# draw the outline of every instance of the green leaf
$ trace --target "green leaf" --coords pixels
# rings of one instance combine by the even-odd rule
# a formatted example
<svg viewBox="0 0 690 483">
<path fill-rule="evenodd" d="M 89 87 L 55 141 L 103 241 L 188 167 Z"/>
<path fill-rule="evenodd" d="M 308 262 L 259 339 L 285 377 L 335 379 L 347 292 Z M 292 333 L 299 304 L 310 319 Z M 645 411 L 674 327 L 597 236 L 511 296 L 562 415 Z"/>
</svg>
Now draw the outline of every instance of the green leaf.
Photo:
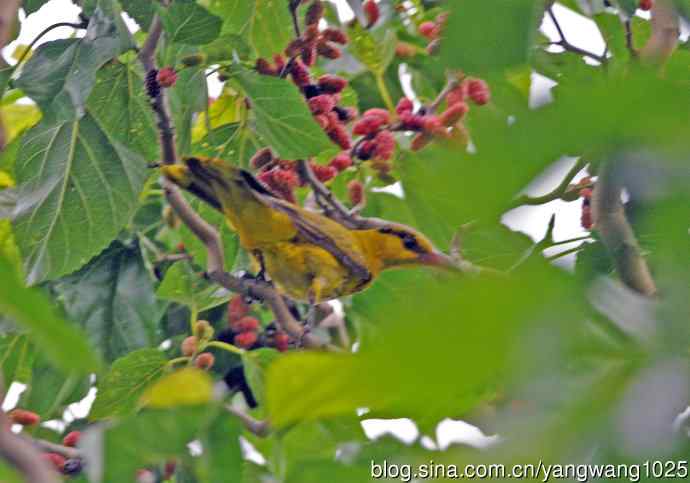
<svg viewBox="0 0 690 483">
<path fill-rule="evenodd" d="M 382 75 L 386 70 L 395 56 L 395 49 L 397 42 L 395 31 L 391 29 L 373 32 L 362 27 L 359 22 L 355 22 L 350 28 L 348 33 L 350 40 L 349 48 L 351 53 L 372 72 L 378 75 Z"/>
<path fill-rule="evenodd" d="M 177 408 L 173 410 L 149 410 L 123 420 L 116 426 L 106 431 L 104 441 L 104 455 L 100 456 L 105 463 L 102 478 L 91 476 L 90 481 L 101 481 L 105 483 L 120 483 L 132 480 L 137 469 L 154 464 L 160 464 L 165 460 L 188 455 L 188 446 L 208 424 L 216 412 L 204 407 L 198 408 Z"/>
<path fill-rule="evenodd" d="M 256 120 L 256 128 L 261 137 L 266 140 L 279 156 L 285 159 L 302 159 L 317 155 L 322 151 L 330 148 L 332 144 L 314 120 L 303 97 L 293 84 L 284 80 L 268 76 L 262 76 L 242 68 L 238 66 L 236 79 L 249 97 Z"/>
<path fill-rule="evenodd" d="M 23 67 L 21 75 L 14 84 L 38 104 L 44 112 L 51 111 L 61 120 L 79 118 L 85 114 L 86 101 L 95 83 L 97 70 L 108 61 L 130 47 L 123 45 L 117 25 L 98 8 L 91 17 L 86 36 L 80 39 L 61 39 L 41 45 Z"/>
<path fill-rule="evenodd" d="M 25 288 L 16 276 L 15 271 L 9 262 L 0 253 L 0 312 L 8 316 L 20 326 L 29 330 L 29 336 L 39 350 L 49 358 L 57 367 L 67 371 L 74 370 L 85 372 L 93 372 L 99 368 L 99 360 L 90 349 L 85 336 L 77 327 L 62 320 L 54 314 L 52 305 L 41 293 L 34 289 Z"/>
<path fill-rule="evenodd" d="M 82 326 L 95 346 L 99 348 L 106 359 L 111 361 L 135 349 L 153 346 L 158 342 L 157 325 L 163 314 L 164 305 L 156 300 L 153 284 L 138 248 L 131 248 L 123 245 L 119 242 L 114 242 L 108 249 L 79 271 L 60 280 L 55 287 L 70 318 Z"/>
<path fill-rule="evenodd" d="M 0 481 L 7 483 L 22 483 L 24 480 L 22 476 L 12 467 L 10 467 L 4 460 L 0 462 Z"/>
<path fill-rule="evenodd" d="M 686 19 L 690 19 L 690 0 L 674 0 L 674 4 L 675 4 L 677 8 L 679 13 Z"/>
<path fill-rule="evenodd" d="M 113 363 L 108 373 L 99 381 L 97 395 L 89 415 L 90 420 L 95 420 L 118 416 L 130 415 L 137 407 L 141 395 L 149 386 L 160 378 L 167 363 L 166 356 L 158 349 L 141 349 L 118 359 Z"/>
<path fill-rule="evenodd" d="M 239 420 L 222 413 L 208 428 L 201 438 L 204 453 L 199 462 L 197 473 L 201 481 L 217 482 L 226 481 L 240 482 L 243 471 L 243 459 L 239 439 L 242 430 Z"/>
<path fill-rule="evenodd" d="M 240 166 L 248 166 L 249 161 L 255 152 L 261 147 L 256 137 L 248 127 L 241 127 L 237 124 L 229 124 L 211 130 L 207 135 L 194 145 L 193 153 L 203 155 L 229 160 Z"/>
<path fill-rule="evenodd" d="M 287 2 L 280 0 L 255 0 L 250 2 L 243 0 L 211 0 L 209 9 L 225 20 L 222 30 L 223 33 L 229 33 L 238 35 L 246 40 L 254 49 L 257 56 L 269 58 L 274 54 L 282 52 L 293 36 L 292 22 Z"/>
<path fill-rule="evenodd" d="M 639 0 L 615 0 L 615 2 L 623 13 L 624 13 L 626 17 L 630 17 L 635 14 L 635 12 L 639 6 Z"/>
<path fill-rule="evenodd" d="M 196 406 L 210 402 L 212 398 L 213 388 L 213 380 L 206 371 L 192 367 L 187 367 L 166 375 L 154 384 L 142 395 L 141 400 L 143 406 L 160 409 L 184 406 Z"/>
<path fill-rule="evenodd" d="M 117 140 L 126 126 L 105 124 L 115 119 L 101 119 L 88 113 L 81 120 L 61 121 L 52 116 L 47 116 L 23 137 L 15 169 L 17 182 L 20 186 L 18 204 L 22 209 L 15 220 L 17 243 L 23 255 L 28 283 L 33 284 L 56 278 L 79 268 L 108 245 L 133 214 L 147 174 L 145 159 Z M 108 109 L 125 111 L 130 106 L 111 103 Z"/>
<path fill-rule="evenodd" d="M 423 421 L 437 421 L 450 413 L 461 414 L 492 394 L 496 386 L 514 369 L 509 356 L 515 343 L 515 337 L 544 317 L 551 323 L 556 323 L 548 314 L 570 314 L 571 307 L 565 302 L 573 297 L 572 288 L 551 268 L 524 273 L 513 279 L 462 280 L 458 278 L 425 276 L 412 270 L 386 273 L 370 289 L 354 298 L 351 313 L 362 323 L 376 324 L 378 333 L 374 340 L 364 340 L 357 354 L 323 354 L 312 353 L 290 354 L 272 364 L 267 375 L 267 404 L 270 422 L 278 428 L 298 421 L 311 420 L 344 414 L 365 406 L 374 411 L 384 411 L 392 416 L 418 417 Z M 533 297 L 534 287 L 541 287 L 540 297 Z"/>
<path fill-rule="evenodd" d="M 204 279 L 201 273 L 195 272 L 188 262 L 178 262 L 168 269 L 163 280 L 156 293 L 159 298 L 188 306 L 193 312 L 197 313 L 220 305 L 227 302 L 232 295 L 229 291 Z"/>
<path fill-rule="evenodd" d="M 62 415 L 67 405 L 80 401 L 87 395 L 90 386 L 88 374 L 67 373 L 55 369 L 43 355 L 37 354 L 36 360 L 33 365 L 32 375 L 26 390 L 22 395 L 20 401 L 21 407 L 34 411 L 45 419 L 51 419 Z"/>
<path fill-rule="evenodd" d="M 453 2 L 449 4 L 450 16 L 444 32 L 441 54 L 443 63 L 450 68 L 460 69 L 469 74 L 483 76 L 526 64 L 539 23 L 539 12 L 543 7 L 542 3 L 534 0 L 475 0 L 466 2 Z"/>
<path fill-rule="evenodd" d="M 150 162 L 159 159 L 158 135 L 148 97 L 144 90 L 144 81 L 134 70 L 131 66 L 117 62 L 112 62 L 100 69 L 97 76 L 96 84 L 88 102 L 89 112 L 99 125 L 108 127 L 110 139 L 116 141 L 143 156 L 145 160 Z"/>
<path fill-rule="evenodd" d="M 223 22 L 221 18 L 209 12 L 208 10 L 194 2 L 176 2 L 167 8 L 159 8 L 161 19 L 166 31 L 169 35 L 172 42 L 190 45 L 201 45 L 209 43 L 218 37 Z"/>
<path fill-rule="evenodd" d="M 138 23 L 142 30 L 148 31 L 156 11 L 155 7 L 156 3 L 152 0 L 120 0 L 120 3 L 125 11 Z"/>
<path fill-rule="evenodd" d="M 50 0 L 24 0 L 22 4 L 22 8 L 26 11 L 27 16 L 39 10 L 43 5 Z"/>
<path fill-rule="evenodd" d="M 169 97 L 174 123 L 177 129 L 177 148 L 180 153 L 189 153 L 191 148 L 192 131 L 194 115 L 207 109 L 208 105 L 208 89 L 204 67 L 186 68 L 179 72 L 177 81 L 174 87 L 169 90 Z"/>
<path fill-rule="evenodd" d="M 26 384 L 30 381 L 32 373 L 32 368 L 35 355 L 35 351 L 30 342 L 28 335 L 22 334 L 12 334 L 0 336 L 0 365 L 5 383 L 7 386 L 14 381 Z"/>
<path fill-rule="evenodd" d="M 253 395 L 262 407 L 265 401 L 265 375 L 267 370 L 270 365 L 279 355 L 278 351 L 271 349 L 263 348 L 252 351 L 245 352 L 242 356 L 242 360 L 245 377 Z"/>
</svg>

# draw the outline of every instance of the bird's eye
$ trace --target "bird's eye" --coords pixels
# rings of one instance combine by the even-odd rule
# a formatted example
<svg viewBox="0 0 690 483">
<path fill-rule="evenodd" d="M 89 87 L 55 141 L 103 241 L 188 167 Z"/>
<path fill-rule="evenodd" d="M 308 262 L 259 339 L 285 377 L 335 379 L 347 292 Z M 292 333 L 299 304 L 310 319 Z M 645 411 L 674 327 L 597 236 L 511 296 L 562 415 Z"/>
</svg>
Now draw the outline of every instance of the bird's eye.
<svg viewBox="0 0 690 483">
<path fill-rule="evenodd" d="M 409 250 L 414 251 L 418 250 L 420 248 L 418 243 L 415 237 L 413 236 L 408 236 L 410 235 L 403 237 L 403 244 L 405 248 Z"/>
</svg>

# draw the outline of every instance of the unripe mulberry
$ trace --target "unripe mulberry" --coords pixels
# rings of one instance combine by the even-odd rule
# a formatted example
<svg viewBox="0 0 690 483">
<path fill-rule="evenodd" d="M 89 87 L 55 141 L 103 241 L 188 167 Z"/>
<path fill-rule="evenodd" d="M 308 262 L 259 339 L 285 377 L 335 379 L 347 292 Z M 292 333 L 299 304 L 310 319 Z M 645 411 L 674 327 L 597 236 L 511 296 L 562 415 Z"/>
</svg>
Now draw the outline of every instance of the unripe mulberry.
<svg viewBox="0 0 690 483">
<path fill-rule="evenodd" d="M 444 129 L 443 125 L 440 118 L 436 116 L 432 115 L 427 115 L 429 116 L 424 116 L 424 123 L 423 130 L 428 133 L 433 134 L 439 134 L 440 130 Z"/>
<path fill-rule="evenodd" d="M 294 83 L 299 87 L 304 87 L 310 84 L 310 78 L 309 71 L 305 65 L 298 58 L 293 64 L 291 70 L 291 77 Z"/>
<path fill-rule="evenodd" d="M 314 175 L 319 181 L 323 183 L 329 181 L 334 178 L 337 174 L 336 169 L 331 166 L 326 166 L 322 165 L 312 164 L 311 168 Z"/>
<path fill-rule="evenodd" d="M 303 46 L 301 50 L 300 57 L 306 66 L 313 66 L 316 61 L 317 55 L 316 48 L 314 44 L 308 44 Z"/>
<path fill-rule="evenodd" d="M 400 119 L 402 123 L 405 130 L 415 131 L 419 131 L 423 129 L 425 124 L 425 117 L 420 115 L 416 115 L 411 113 L 404 113 L 400 115 Z"/>
<path fill-rule="evenodd" d="M 369 117 L 365 115 L 365 116 L 355 123 L 353 127 L 353 135 L 359 135 L 366 136 L 374 134 L 380 130 L 385 124 L 384 120 L 379 117 Z"/>
<path fill-rule="evenodd" d="M 419 25 L 418 29 L 420 34 L 430 40 L 436 39 L 437 34 L 437 27 L 435 23 L 430 21 L 426 21 Z"/>
<path fill-rule="evenodd" d="M 300 54 L 301 51 L 304 46 L 304 42 L 302 38 L 296 38 L 291 41 L 288 45 L 285 50 L 285 54 L 289 57 L 295 57 Z"/>
<path fill-rule="evenodd" d="M 394 136 L 390 131 L 385 130 L 378 133 L 374 139 L 374 143 L 376 145 L 373 156 L 377 159 L 384 160 L 388 160 L 394 155 L 396 143 Z"/>
<path fill-rule="evenodd" d="M 171 478 L 174 474 L 177 468 L 177 461 L 174 459 L 170 459 L 172 460 L 167 460 L 164 466 L 163 477 L 164 480 L 167 480 Z"/>
<path fill-rule="evenodd" d="M 274 341 L 275 346 L 278 351 L 283 352 L 287 351 L 289 348 L 289 337 L 287 333 L 280 331 L 275 334 Z"/>
<path fill-rule="evenodd" d="M 235 335 L 234 340 L 235 345 L 245 349 L 249 349 L 256 344 L 258 338 L 258 334 L 252 331 L 243 332 Z"/>
<path fill-rule="evenodd" d="M 332 60 L 340 58 L 342 54 L 340 49 L 325 41 L 320 41 L 317 45 L 317 50 L 318 54 L 324 57 Z"/>
<path fill-rule="evenodd" d="M 415 56 L 417 52 L 416 48 L 411 44 L 405 42 L 400 41 L 396 45 L 395 53 L 397 57 L 404 58 L 409 58 Z"/>
<path fill-rule="evenodd" d="M 299 179 L 295 171 L 291 169 L 279 169 L 274 171 L 273 176 L 273 181 L 274 185 L 282 191 L 285 190 L 291 190 L 297 187 L 299 183 Z"/>
<path fill-rule="evenodd" d="M 425 132 L 423 132 L 416 135 L 413 139 L 411 143 L 411 151 L 418 151 L 425 147 L 432 140 L 432 136 Z"/>
<path fill-rule="evenodd" d="M 653 6 L 653 0 L 640 0 L 639 7 L 641 10 L 646 11 L 650 11 Z"/>
<path fill-rule="evenodd" d="M 484 81 L 480 79 L 470 79 L 467 84 L 467 92 L 469 97 L 478 105 L 483 105 L 487 104 L 490 100 L 490 90 L 488 84 Z"/>
<path fill-rule="evenodd" d="M 364 112 L 363 115 L 365 117 L 375 117 L 381 119 L 384 124 L 389 124 L 391 119 L 389 111 L 385 109 L 379 108 L 371 108 Z"/>
<path fill-rule="evenodd" d="M 196 367 L 203 370 L 208 370 L 213 367 L 215 360 L 214 355 L 208 352 L 205 352 L 200 354 L 196 357 L 194 362 Z"/>
<path fill-rule="evenodd" d="M 276 74 L 275 68 L 264 58 L 258 58 L 255 64 L 255 68 L 258 73 L 264 75 L 275 76 Z"/>
<path fill-rule="evenodd" d="M 414 106 L 413 101 L 406 97 L 402 97 L 399 101 L 396 107 L 396 113 L 399 115 L 406 113 L 412 113 Z"/>
<path fill-rule="evenodd" d="M 243 297 L 239 295 L 236 295 L 232 298 L 231 298 L 228 304 L 228 319 L 231 324 L 234 320 L 238 320 L 245 316 L 249 313 L 250 308 L 245 302 Z"/>
<path fill-rule="evenodd" d="M 335 157 L 330 161 L 329 165 L 336 169 L 336 171 L 341 172 L 353 165 L 352 164 L 352 160 L 350 156 L 347 152 L 342 152 Z"/>
<path fill-rule="evenodd" d="M 171 67 L 166 67 L 159 70 L 157 76 L 157 80 L 160 86 L 164 88 L 168 88 L 174 86 L 177 80 L 177 74 L 175 70 Z"/>
<path fill-rule="evenodd" d="M 451 104 L 441 116 L 441 121 L 443 125 L 449 127 L 453 125 L 465 116 L 469 110 L 469 107 L 463 102 Z"/>
<path fill-rule="evenodd" d="M 367 19 L 367 23 L 366 27 L 369 28 L 373 26 L 379 20 L 380 16 L 380 10 L 378 6 L 374 0 L 367 0 L 363 5 L 364 12 Z"/>
<path fill-rule="evenodd" d="M 325 114 L 331 111 L 336 106 L 336 102 L 333 96 L 327 94 L 323 94 L 312 98 L 308 100 L 309 107 L 313 115 Z"/>
<path fill-rule="evenodd" d="M 238 333 L 250 331 L 257 331 L 260 326 L 260 322 L 254 317 L 246 316 L 232 323 L 232 329 Z"/>
<path fill-rule="evenodd" d="M 329 41 L 343 45 L 348 43 L 349 40 L 347 36 L 342 30 L 331 28 L 327 28 L 321 33 L 321 37 L 325 40 Z"/>
<path fill-rule="evenodd" d="M 76 447 L 81 436 L 81 432 L 79 431 L 73 431 L 64 436 L 62 442 L 64 446 L 72 447 Z"/>
<path fill-rule="evenodd" d="M 318 84 L 322 92 L 331 94 L 340 93 L 346 87 L 348 83 L 346 79 L 340 77 L 335 75 L 326 74 L 318 79 Z"/>
<path fill-rule="evenodd" d="M 591 209 L 591 207 L 587 206 L 583 206 L 581 214 L 581 226 L 586 230 L 591 230 L 593 226 L 593 219 Z"/>
<path fill-rule="evenodd" d="M 466 95 L 466 86 L 463 84 L 457 86 L 449 92 L 446 98 L 447 105 L 450 106 L 460 103 L 464 103 Z"/>
<path fill-rule="evenodd" d="M 184 356 L 189 357 L 193 355 L 196 351 L 198 346 L 198 341 L 197 337 L 193 336 L 188 336 L 182 341 L 181 346 L 181 352 Z"/>
<path fill-rule="evenodd" d="M 343 125 L 339 123 L 335 124 L 334 123 L 330 123 L 327 134 L 332 141 L 338 145 L 341 149 L 346 150 L 350 149 L 352 144 L 349 134 Z"/>
<path fill-rule="evenodd" d="M 353 180 L 348 183 L 347 187 L 348 197 L 350 202 L 352 206 L 360 205 L 364 200 L 364 186 L 359 180 Z"/>
<path fill-rule="evenodd" d="M 322 18 L 324 11 L 324 7 L 323 3 L 319 0 L 315 0 L 310 6 L 307 10 L 305 17 L 305 25 L 317 25 Z"/>
<path fill-rule="evenodd" d="M 209 340 L 213 337 L 214 333 L 214 329 L 208 321 L 204 320 L 198 320 L 194 325 L 194 334 L 198 339 L 203 340 Z"/>
<path fill-rule="evenodd" d="M 372 156 L 377 145 L 371 140 L 366 140 L 361 142 L 357 149 L 356 154 L 358 158 L 364 161 L 371 159 Z"/>
<path fill-rule="evenodd" d="M 17 424 L 24 426 L 32 426 L 38 424 L 41 420 L 39 415 L 32 411 L 21 409 L 14 409 L 8 413 L 8 417 L 12 423 Z"/>
<path fill-rule="evenodd" d="M 59 472 L 62 472 L 66 461 L 65 457 L 57 453 L 51 453 L 43 453 L 42 456 L 53 468 Z"/>
</svg>

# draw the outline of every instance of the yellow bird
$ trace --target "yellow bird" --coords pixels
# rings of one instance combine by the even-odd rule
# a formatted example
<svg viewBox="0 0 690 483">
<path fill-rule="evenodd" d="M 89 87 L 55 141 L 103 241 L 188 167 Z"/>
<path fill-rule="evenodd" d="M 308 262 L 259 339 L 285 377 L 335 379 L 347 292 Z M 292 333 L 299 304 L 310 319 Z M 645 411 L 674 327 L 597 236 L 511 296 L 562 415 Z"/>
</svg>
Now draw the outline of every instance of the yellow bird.
<svg viewBox="0 0 690 483">
<path fill-rule="evenodd" d="M 385 222 L 381 228 L 367 229 L 350 229 L 325 216 L 275 197 L 249 172 L 214 158 L 189 157 L 180 164 L 162 166 L 162 173 L 180 187 L 189 191 L 223 213 L 231 226 L 238 234 L 241 246 L 255 257 L 278 290 L 294 300 L 315 303 L 355 293 L 364 289 L 385 269 L 408 265 L 421 265 L 452 268 L 454 264 L 450 257 L 438 251 L 426 237 L 408 226 Z"/>
</svg>

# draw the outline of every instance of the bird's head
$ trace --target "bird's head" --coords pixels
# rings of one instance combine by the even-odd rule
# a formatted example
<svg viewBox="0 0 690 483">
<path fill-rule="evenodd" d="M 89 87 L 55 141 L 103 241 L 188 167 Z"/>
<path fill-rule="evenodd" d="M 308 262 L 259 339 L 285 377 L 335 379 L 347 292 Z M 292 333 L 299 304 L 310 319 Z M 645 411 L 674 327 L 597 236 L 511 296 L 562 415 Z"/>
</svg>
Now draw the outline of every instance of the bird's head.
<svg viewBox="0 0 690 483">
<path fill-rule="evenodd" d="M 457 269 L 457 265 L 452 258 L 435 248 L 431 241 L 424 235 L 408 226 L 391 223 L 372 231 L 373 245 L 374 251 L 384 265 L 380 268 L 390 268 L 408 265 L 420 265 L 453 270 Z"/>
<path fill-rule="evenodd" d="M 221 204 L 218 198 L 217 193 L 218 186 L 222 186 L 226 184 L 227 177 L 225 172 L 227 168 L 224 163 L 220 160 L 212 158 L 198 157 L 187 157 L 182 159 L 180 163 L 162 166 L 161 171 L 164 176 L 175 184 L 199 197 L 213 207 L 220 210 Z"/>
</svg>

